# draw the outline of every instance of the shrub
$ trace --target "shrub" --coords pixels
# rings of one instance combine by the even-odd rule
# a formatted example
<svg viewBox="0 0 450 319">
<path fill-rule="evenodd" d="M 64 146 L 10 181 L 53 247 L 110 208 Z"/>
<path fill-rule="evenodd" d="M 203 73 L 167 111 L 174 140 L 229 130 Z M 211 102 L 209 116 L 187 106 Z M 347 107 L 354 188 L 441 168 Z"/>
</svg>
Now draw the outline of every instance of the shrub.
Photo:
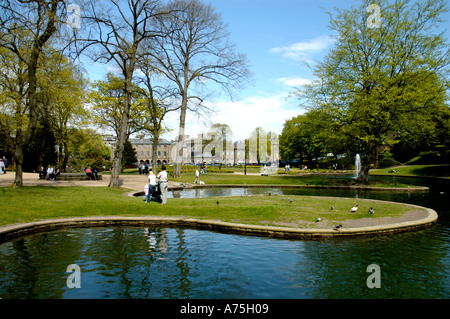
<svg viewBox="0 0 450 319">
<path fill-rule="evenodd" d="M 384 168 L 388 167 L 397 166 L 401 165 L 401 163 L 397 161 L 392 157 L 383 157 L 379 162 L 379 164 L 380 168 Z"/>
<path fill-rule="evenodd" d="M 421 152 L 418 157 L 416 157 L 409 161 L 407 164 L 412 165 L 422 165 L 441 164 L 446 164 L 450 163 L 450 151 L 445 152 L 442 156 L 438 151 L 429 151 L 427 152 Z"/>
</svg>

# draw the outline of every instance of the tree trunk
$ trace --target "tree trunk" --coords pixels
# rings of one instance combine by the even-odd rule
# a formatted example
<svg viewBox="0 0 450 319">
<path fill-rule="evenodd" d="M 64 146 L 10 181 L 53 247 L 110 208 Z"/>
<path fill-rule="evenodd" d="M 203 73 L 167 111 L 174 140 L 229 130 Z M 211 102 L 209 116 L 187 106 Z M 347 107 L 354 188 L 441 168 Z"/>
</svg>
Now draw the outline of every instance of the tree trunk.
<svg viewBox="0 0 450 319">
<path fill-rule="evenodd" d="M 155 129 L 153 131 L 153 138 L 152 157 L 152 170 L 155 175 L 156 175 L 157 171 L 157 149 L 159 141 L 158 131 L 159 130 Z"/>
<path fill-rule="evenodd" d="M 16 151 L 15 150 L 14 160 L 16 169 L 15 170 L 15 178 L 12 186 L 16 188 L 16 187 L 19 188 L 23 187 L 23 145 L 18 145 Z"/>
<path fill-rule="evenodd" d="M 176 178 L 181 176 L 181 170 L 183 150 L 184 141 L 185 123 L 186 119 L 187 103 L 187 95 L 185 90 L 183 94 L 181 110 L 180 116 L 180 120 L 179 133 L 176 153 L 176 159 L 174 164 L 173 177 Z"/>
<path fill-rule="evenodd" d="M 119 177 L 122 170 L 122 165 L 124 146 L 128 138 L 128 125 L 130 113 L 131 106 L 132 86 L 131 82 L 132 80 L 132 70 L 134 66 L 134 62 L 132 62 L 129 70 L 124 72 L 125 74 L 125 96 L 124 107 L 120 129 L 120 133 L 116 147 L 112 170 L 111 171 L 111 176 L 109 184 L 109 188 L 119 188 L 120 184 Z"/>
<path fill-rule="evenodd" d="M 66 172 L 68 160 L 69 159 L 68 152 L 68 147 L 66 142 L 63 142 L 63 157 L 61 165 L 62 165 L 62 169 L 65 173 Z"/>
<path fill-rule="evenodd" d="M 111 188 L 119 188 L 120 186 L 119 178 L 121 170 L 122 170 L 122 161 L 124 146 L 126 139 L 126 137 L 124 138 L 122 133 L 121 133 L 116 146 L 114 159 L 113 164 L 113 166 L 111 170 L 111 176 L 110 181 L 108 186 Z"/>
<path fill-rule="evenodd" d="M 360 170 L 356 179 L 356 181 L 365 183 L 366 182 L 368 181 L 370 165 L 371 161 L 371 156 L 366 153 L 366 155 L 362 157 L 361 166 Z"/>
<path fill-rule="evenodd" d="M 120 184 L 119 177 L 122 170 L 122 163 L 124 147 L 127 137 L 129 113 L 128 111 L 124 111 L 122 118 L 120 134 L 117 145 L 116 146 L 115 155 L 111 172 L 111 176 L 109 184 L 109 187 L 114 188 L 119 188 Z"/>
<path fill-rule="evenodd" d="M 45 166 L 44 159 L 45 148 L 46 140 L 45 135 L 44 135 L 41 140 L 40 143 L 40 150 L 38 160 L 39 163 L 37 169 L 38 171 L 41 166 Z M 46 125 L 45 123 L 44 125 Z"/>
<path fill-rule="evenodd" d="M 24 149 L 30 142 L 37 125 L 37 104 L 36 95 L 37 79 L 36 74 L 38 66 L 38 61 L 43 48 L 45 44 L 56 31 L 56 22 L 57 14 L 56 14 L 60 1 L 56 0 L 51 0 L 51 6 L 48 12 L 48 20 L 44 32 L 38 37 L 34 39 L 33 47 L 31 49 L 31 53 L 29 61 L 27 64 L 28 68 L 28 103 L 30 118 L 26 133 L 24 134 L 24 138 L 20 141 L 15 153 L 15 164 L 16 166 L 15 179 L 12 187 L 23 187 L 23 157 Z M 39 11 L 39 15 L 44 13 Z"/>
<path fill-rule="evenodd" d="M 26 131 L 24 135 L 22 140 L 20 140 L 18 145 L 14 156 L 16 169 L 15 174 L 15 179 L 12 187 L 19 188 L 23 187 L 23 171 L 24 149 L 30 142 L 36 128 L 38 120 L 37 108 L 36 93 L 36 81 L 37 83 L 36 74 L 38 56 L 35 55 L 30 63 L 28 75 L 29 82 L 28 93 L 28 101 L 30 117 L 29 123 Z"/>
</svg>

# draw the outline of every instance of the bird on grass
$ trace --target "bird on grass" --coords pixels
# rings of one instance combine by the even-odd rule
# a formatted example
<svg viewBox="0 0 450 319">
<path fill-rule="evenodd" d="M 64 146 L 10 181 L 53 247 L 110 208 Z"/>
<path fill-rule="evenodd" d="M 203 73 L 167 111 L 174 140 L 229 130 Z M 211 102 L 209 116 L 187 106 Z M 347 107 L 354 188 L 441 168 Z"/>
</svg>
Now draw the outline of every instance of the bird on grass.
<svg viewBox="0 0 450 319">
<path fill-rule="evenodd" d="M 354 213 L 358 210 L 358 206 L 360 205 L 354 205 L 356 206 L 352 207 L 350 212 Z"/>
<path fill-rule="evenodd" d="M 320 222 L 321 220 L 320 216 L 319 218 L 317 218 L 316 222 Z"/>
<path fill-rule="evenodd" d="M 217 205 L 219 205 L 219 201 L 217 201 Z"/>
<path fill-rule="evenodd" d="M 335 207 L 331 206 L 331 210 L 334 210 L 334 208 Z"/>
<path fill-rule="evenodd" d="M 374 210 L 373 207 L 370 207 L 369 212 L 370 214 L 374 214 Z"/>
<path fill-rule="evenodd" d="M 293 199 L 290 199 L 291 204 L 293 201 Z"/>
<path fill-rule="evenodd" d="M 340 231 L 340 230 L 342 227 L 342 225 L 338 224 L 336 225 L 335 225 L 333 229 L 339 231 Z"/>
</svg>

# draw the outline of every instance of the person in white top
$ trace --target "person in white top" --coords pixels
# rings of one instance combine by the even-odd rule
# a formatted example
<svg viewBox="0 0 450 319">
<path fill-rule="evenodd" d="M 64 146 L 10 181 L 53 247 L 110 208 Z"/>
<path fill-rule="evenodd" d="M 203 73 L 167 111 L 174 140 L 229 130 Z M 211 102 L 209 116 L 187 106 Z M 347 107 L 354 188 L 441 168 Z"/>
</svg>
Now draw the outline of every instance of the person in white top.
<svg viewBox="0 0 450 319">
<path fill-rule="evenodd" d="M 47 180 L 52 180 L 54 179 L 53 172 L 53 168 L 50 164 L 49 167 L 47 169 Z"/>
<path fill-rule="evenodd" d="M 199 172 L 198 168 L 195 172 L 195 179 L 194 183 L 199 183 Z"/>
<path fill-rule="evenodd" d="M 162 203 L 160 204 L 165 205 L 167 201 L 168 179 L 168 175 L 167 174 L 165 165 L 162 165 L 162 171 L 158 174 L 157 178 L 159 179 L 160 183 Z"/>
<path fill-rule="evenodd" d="M 156 186 L 156 177 L 152 171 L 150 171 L 148 177 L 149 181 L 149 185 L 152 186 Z"/>
<path fill-rule="evenodd" d="M 148 196 L 147 194 L 146 201 L 147 203 L 150 202 L 153 192 L 156 188 L 157 187 L 156 182 L 156 177 L 152 171 L 150 171 L 148 177 L 149 182 L 148 187 Z"/>
</svg>

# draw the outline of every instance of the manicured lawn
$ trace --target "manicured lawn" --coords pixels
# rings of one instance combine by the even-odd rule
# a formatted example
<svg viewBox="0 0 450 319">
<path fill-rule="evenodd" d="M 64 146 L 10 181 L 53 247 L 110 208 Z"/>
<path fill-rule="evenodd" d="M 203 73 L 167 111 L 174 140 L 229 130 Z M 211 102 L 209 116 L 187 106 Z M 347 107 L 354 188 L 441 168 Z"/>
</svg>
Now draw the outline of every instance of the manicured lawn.
<svg viewBox="0 0 450 319">
<path fill-rule="evenodd" d="M 410 176 L 425 177 L 437 177 L 450 178 L 450 165 L 413 165 L 409 166 L 399 166 L 390 168 L 382 169 L 376 169 L 370 170 L 370 174 L 374 175 L 383 174 Z M 388 173 L 389 170 L 390 172 L 393 168 L 397 173 Z"/>
<path fill-rule="evenodd" d="M 194 199 L 169 199 L 167 205 L 160 205 L 153 202 L 148 204 L 140 198 L 124 196 L 125 190 L 117 190 L 104 187 L 46 187 L 36 186 L 19 189 L 5 188 L 0 188 L 0 195 L 2 199 L 2 208 L 0 212 L 0 225 L 4 225 L 46 219 L 91 216 L 165 216 L 193 218 L 262 225 L 271 225 L 313 228 L 319 225 L 314 221 L 319 217 L 323 218 L 320 226 L 326 225 L 331 227 L 336 223 L 347 219 L 372 218 L 391 216 L 397 216 L 411 209 L 401 204 L 373 202 L 361 199 L 331 198 L 322 198 L 306 196 L 290 196 L 293 200 L 292 204 L 286 196 L 276 195 L 257 195 L 249 197 L 225 197 Z M 357 213 L 353 214 L 348 211 L 356 204 L 360 205 Z M 373 205 L 377 214 L 371 215 L 367 212 Z M 333 205 L 335 210 L 330 210 Z"/>
</svg>

